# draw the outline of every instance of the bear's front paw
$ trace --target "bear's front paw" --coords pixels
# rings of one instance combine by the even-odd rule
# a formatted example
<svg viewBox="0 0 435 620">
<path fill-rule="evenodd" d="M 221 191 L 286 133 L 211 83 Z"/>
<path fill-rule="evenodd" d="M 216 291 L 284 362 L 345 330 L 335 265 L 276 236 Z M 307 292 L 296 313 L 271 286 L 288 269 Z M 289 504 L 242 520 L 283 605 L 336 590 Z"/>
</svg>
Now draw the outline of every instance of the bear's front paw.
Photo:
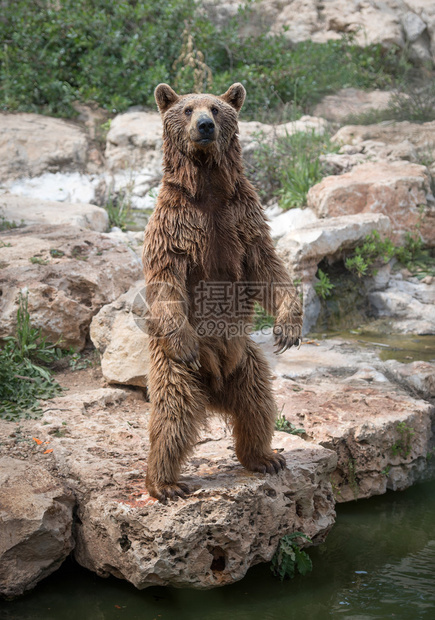
<svg viewBox="0 0 435 620">
<path fill-rule="evenodd" d="M 273 331 L 275 339 L 275 344 L 276 348 L 275 353 L 280 354 L 295 345 L 299 348 L 301 344 L 301 328 L 300 324 L 292 325 L 277 322 L 274 326 Z"/>
<path fill-rule="evenodd" d="M 251 471 L 263 473 L 276 474 L 282 470 L 286 468 L 286 462 L 285 458 L 281 455 L 272 451 L 270 454 L 263 455 L 256 458 L 252 458 L 249 462 L 243 465 Z"/>
<path fill-rule="evenodd" d="M 185 499 L 190 492 L 189 487 L 183 483 L 179 482 L 175 484 L 168 484 L 148 483 L 147 487 L 149 495 L 157 499 L 162 503 L 166 503 L 167 499 L 175 500 L 179 497 Z"/>
</svg>

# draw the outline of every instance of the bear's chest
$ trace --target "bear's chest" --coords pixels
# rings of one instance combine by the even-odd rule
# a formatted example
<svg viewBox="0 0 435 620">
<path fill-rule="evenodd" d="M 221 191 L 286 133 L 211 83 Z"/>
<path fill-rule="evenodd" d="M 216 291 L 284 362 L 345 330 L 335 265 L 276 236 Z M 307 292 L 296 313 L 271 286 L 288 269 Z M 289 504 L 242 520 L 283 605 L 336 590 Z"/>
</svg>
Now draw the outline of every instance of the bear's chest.
<svg viewBox="0 0 435 620">
<path fill-rule="evenodd" d="M 232 282 L 243 279 L 243 264 L 245 252 L 245 247 L 241 240 L 242 237 L 240 227 L 233 213 L 228 208 L 216 213 L 207 213 L 197 222 L 196 235 L 196 253 L 197 258 L 192 266 L 191 275 L 193 280 L 216 281 L 227 281 Z"/>
</svg>

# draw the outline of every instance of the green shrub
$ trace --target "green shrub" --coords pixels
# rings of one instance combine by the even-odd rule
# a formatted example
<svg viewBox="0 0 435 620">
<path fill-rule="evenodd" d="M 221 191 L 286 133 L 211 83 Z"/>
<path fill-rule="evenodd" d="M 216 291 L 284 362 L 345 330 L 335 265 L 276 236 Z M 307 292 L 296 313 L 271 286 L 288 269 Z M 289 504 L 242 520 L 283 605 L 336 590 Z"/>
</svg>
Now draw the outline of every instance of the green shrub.
<svg viewBox="0 0 435 620">
<path fill-rule="evenodd" d="M 247 173 L 256 185 L 262 198 L 268 199 L 274 196 L 279 198 L 279 203 L 282 208 L 287 209 L 295 207 L 303 207 L 306 203 L 307 192 L 310 188 L 321 180 L 324 175 L 324 169 L 320 160 L 321 155 L 338 150 L 336 145 L 331 144 L 329 134 L 319 135 L 313 131 L 299 132 L 269 140 L 261 133 L 257 135 L 258 146 L 252 155 L 252 161 Z"/>
<path fill-rule="evenodd" d="M 74 112 L 73 101 L 95 102 L 116 114 L 132 105 L 154 105 L 153 90 L 159 82 L 177 83 L 181 92 L 191 91 L 195 85 L 195 73 L 186 69 L 186 63 L 176 65 L 187 37 L 191 37 L 193 48 L 211 71 L 213 79 L 212 92 L 221 93 L 234 81 L 242 81 L 250 93 L 244 109 L 245 116 L 261 118 L 293 101 L 304 111 L 326 94 L 344 86 L 367 87 L 387 87 L 403 73 L 404 61 L 396 50 L 384 51 L 379 44 L 360 49 L 351 37 L 319 44 L 308 41 L 292 46 L 283 34 L 272 35 L 266 32 L 253 36 L 243 36 L 243 27 L 252 18 L 249 3 L 221 31 L 213 25 L 197 2 L 186 0 L 168 0 L 162 4 L 150 0 L 122 0 L 115 2 L 111 0 L 37 0 L 3 0 L 0 27 L 0 109 L 30 111 L 70 117 Z"/>
<path fill-rule="evenodd" d="M 57 382 L 53 380 L 48 366 L 63 355 L 58 343 L 52 345 L 42 336 L 39 328 L 32 327 L 28 310 L 27 296 L 20 295 L 19 306 L 17 313 L 17 330 L 15 336 L 4 338 L 5 344 L 0 350 L 0 417 L 9 420 L 15 420 L 21 417 L 32 417 L 42 412 L 38 400 L 52 398 L 61 393 L 62 389 Z"/>
</svg>

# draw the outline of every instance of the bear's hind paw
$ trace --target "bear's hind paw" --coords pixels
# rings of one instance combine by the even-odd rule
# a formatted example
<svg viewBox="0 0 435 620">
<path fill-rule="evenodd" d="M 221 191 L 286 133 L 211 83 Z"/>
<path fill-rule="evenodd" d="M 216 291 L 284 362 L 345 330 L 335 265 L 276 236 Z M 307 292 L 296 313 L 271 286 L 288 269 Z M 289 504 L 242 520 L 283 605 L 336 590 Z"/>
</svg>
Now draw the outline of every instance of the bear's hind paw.
<svg viewBox="0 0 435 620">
<path fill-rule="evenodd" d="M 250 460 L 252 461 L 248 464 L 244 466 L 251 471 L 257 472 L 265 474 L 278 474 L 282 470 L 286 468 L 286 462 L 285 458 L 281 455 L 274 452 L 273 453 L 259 457 L 255 460 Z"/>
<path fill-rule="evenodd" d="M 179 482 L 175 484 L 149 485 L 148 492 L 150 496 L 156 498 L 162 503 L 166 503 L 167 499 L 176 500 L 180 497 L 180 498 L 185 499 L 190 492 L 189 487 L 183 483 Z"/>
</svg>

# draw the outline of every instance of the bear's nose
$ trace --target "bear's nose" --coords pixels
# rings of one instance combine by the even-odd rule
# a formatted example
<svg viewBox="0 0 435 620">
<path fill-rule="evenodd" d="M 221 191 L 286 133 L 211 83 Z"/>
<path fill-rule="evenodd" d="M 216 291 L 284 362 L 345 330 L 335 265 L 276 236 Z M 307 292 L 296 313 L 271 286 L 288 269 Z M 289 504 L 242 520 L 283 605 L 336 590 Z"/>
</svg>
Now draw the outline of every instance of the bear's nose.
<svg viewBox="0 0 435 620">
<path fill-rule="evenodd" d="M 198 120 L 197 126 L 199 133 L 205 137 L 209 137 L 213 135 L 215 129 L 215 125 L 213 121 L 213 120 L 208 117 L 203 117 Z"/>
</svg>

